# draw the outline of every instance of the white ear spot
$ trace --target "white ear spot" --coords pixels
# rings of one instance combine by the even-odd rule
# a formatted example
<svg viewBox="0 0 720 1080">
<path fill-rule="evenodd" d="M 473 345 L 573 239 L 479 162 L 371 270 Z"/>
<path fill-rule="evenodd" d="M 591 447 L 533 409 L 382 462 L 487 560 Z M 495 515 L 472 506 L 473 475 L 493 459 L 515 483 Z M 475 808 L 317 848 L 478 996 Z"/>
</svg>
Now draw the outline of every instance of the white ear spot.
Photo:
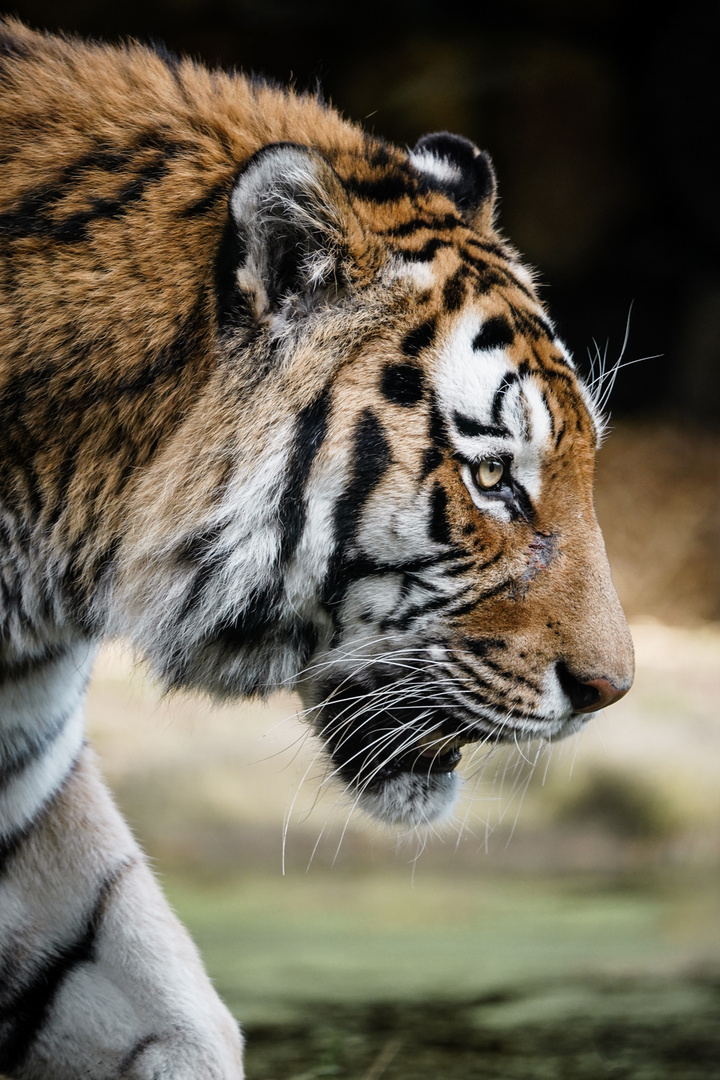
<svg viewBox="0 0 720 1080">
<path fill-rule="evenodd" d="M 417 171 L 429 175 L 442 184 L 453 185 L 458 183 L 462 177 L 462 173 L 459 167 L 455 165 L 447 159 L 439 157 L 427 150 L 410 153 L 410 163 Z"/>
</svg>

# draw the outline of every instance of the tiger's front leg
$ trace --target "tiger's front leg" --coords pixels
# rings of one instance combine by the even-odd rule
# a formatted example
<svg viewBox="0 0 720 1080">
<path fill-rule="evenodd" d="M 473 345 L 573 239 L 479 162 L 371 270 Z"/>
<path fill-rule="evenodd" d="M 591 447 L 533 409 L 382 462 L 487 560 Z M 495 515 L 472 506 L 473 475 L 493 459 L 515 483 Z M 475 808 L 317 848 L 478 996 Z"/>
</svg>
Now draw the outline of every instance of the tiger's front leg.
<svg viewBox="0 0 720 1080">
<path fill-rule="evenodd" d="M 215 993 L 190 938 L 169 907 L 142 854 L 107 791 L 83 737 L 83 698 L 90 661 L 85 647 L 85 659 L 70 651 L 57 653 L 13 675 L 6 670 L 0 689 L 0 1073 L 22 1080 L 226 1080 L 242 1079 L 242 1044 L 237 1025 Z"/>
</svg>

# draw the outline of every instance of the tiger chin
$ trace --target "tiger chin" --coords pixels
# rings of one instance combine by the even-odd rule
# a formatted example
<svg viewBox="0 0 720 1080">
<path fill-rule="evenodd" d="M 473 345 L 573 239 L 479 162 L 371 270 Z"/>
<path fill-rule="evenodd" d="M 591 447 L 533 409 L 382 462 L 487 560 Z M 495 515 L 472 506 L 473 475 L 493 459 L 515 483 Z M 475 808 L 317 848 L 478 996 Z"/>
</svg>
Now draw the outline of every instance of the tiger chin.
<svg viewBox="0 0 720 1080">
<path fill-rule="evenodd" d="M 217 698 L 253 696 L 294 685 L 327 752 L 328 768 L 361 808 L 393 824 L 421 825 L 451 811 L 463 748 L 516 740 L 561 738 L 628 691 L 634 656 L 593 509 L 593 469 L 603 418 L 536 293 L 533 276 L 495 226 L 496 180 L 490 158 L 466 139 L 446 133 L 427 134 L 409 151 L 366 134 L 316 99 L 219 72 L 134 44 L 114 48 L 36 33 L 9 19 L 0 24 L 0 699 L 0 1072 L 21 1079 L 237 1080 L 242 1074 L 242 1039 L 102 782 L 84 733 L 84 697 L 95 651 L 102 639 L 126 638 L 168 689 L 198 689 Z"/>
</svg>

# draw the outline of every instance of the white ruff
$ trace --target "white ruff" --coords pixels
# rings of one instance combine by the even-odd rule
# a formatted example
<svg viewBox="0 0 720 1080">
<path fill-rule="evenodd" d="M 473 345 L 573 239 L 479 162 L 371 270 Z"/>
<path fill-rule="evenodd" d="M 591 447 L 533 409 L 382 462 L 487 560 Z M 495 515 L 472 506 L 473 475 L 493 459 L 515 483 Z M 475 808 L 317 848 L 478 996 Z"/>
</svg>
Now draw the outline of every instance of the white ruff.
<svg viewBox="0 0 720 1080">
<path fill-rule="evenodd" d="M 81 702 L 58 736 L 45 750 L 41 757 L 37 758 L 16 777 L 9 781 L 0 793 L 0 836 L 9 836 L 29 823 L 43 804 L 63 782 L 77 757 L 83 744 L 84 730 L 84 720 Z"/>
<path fill-rule="evenodd" d="M 5 760 L 12 761 L 13 753 L 28 747 L 28 762 L 0 788 L 0 836 L 8 836 L 25 826 L 63 781 L 77 757 L 83 744 L 84 730 L 83 704 L 84 692 L 95 655 L 95 647 L 84 643 L 30 675 L 4 684 L 0 690 L 0 740 Z M 32 754 L 33 741 L 40 746 L 36 756 Z"/>
</svg>

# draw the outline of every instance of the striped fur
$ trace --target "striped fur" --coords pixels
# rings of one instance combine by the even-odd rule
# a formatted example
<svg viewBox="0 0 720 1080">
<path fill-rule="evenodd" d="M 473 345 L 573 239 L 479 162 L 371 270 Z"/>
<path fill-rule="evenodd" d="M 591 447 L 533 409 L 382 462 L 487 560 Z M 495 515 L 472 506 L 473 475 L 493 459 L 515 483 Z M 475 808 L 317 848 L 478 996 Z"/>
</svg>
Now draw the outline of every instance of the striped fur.
<svg viewBox="0 0 720 1080">
<path fill-rule="evenodd" d="M 367 135 L 319 102 L 137 47 L 112 48 L 39 35 L 10 20 L 0 26 L 0 998 L 0 1071 L 17 1078 L 241 1078 L 241 1040 L 103 786 L 83 737 L 83 699 L 95 649 L 102 637 L 126 637 L 169 688 L 195 687 L 221 698 L 296 686 L 335 772 L 361 807 L 389 821 L 422 824 L 450 811 L 457 791 L 456 764 L 465 742 L 561 737 L 585 722 L 593 682 L 624 691 L 632 680 L 632 647 L 611 580 L 593 509 L 592 474 L 601 418 L 537 297 L 532 276 L 494 227 L 495 177 L 489 160 L 468 141 L 444 133 L 424 137 L 410 154 Z"/>
</svg>

